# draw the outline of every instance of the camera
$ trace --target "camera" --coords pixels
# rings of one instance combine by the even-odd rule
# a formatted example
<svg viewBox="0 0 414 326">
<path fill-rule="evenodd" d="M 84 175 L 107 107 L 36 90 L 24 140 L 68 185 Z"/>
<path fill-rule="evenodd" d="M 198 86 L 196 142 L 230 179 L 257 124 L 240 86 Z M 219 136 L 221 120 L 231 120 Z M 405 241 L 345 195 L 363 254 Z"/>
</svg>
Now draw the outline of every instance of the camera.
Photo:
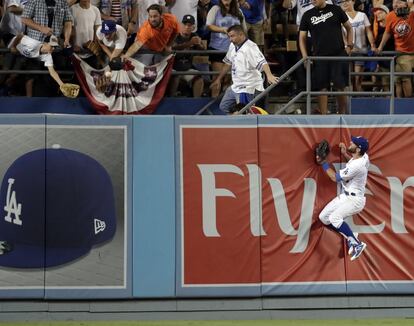
<svg viewBox="0 0 414 326">
<path fill-rule="evenodd" d="M 404 17 L 409 15 L 410 11 L 411 10 L 407 7 L 403 7 L 401 8 L 397 8 L 395 12 L 397 17 Z"/>
</svg>

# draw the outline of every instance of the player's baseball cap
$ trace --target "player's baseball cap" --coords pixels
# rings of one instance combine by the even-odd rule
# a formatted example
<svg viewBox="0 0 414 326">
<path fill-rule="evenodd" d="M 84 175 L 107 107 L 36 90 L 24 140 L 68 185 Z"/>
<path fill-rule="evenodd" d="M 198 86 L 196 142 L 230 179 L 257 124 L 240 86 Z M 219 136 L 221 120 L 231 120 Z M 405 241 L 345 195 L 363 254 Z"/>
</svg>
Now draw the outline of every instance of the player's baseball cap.
<svg viewBox="0 0 414 326">
<path fill-rule="evenodd" d="M 105 20 L 102 22 L 101 33 L 106 34 L 110 34 L 116 31 L 116 22 L 112 20 Z"/>
<path fill-rule="evenodd" d="M 109 175 L 103 166 L 92 157 L 76 151 L 56 147 L 55 148 L 41 149 L 29 152 L 16 159 L 5 173 L 0 190 L 0 266 L 20 268 L 40 268 L 56 266 L 70 262 L 88 253 L 93 246 L 109 240 L 114 236 L 116 229 L 116 218 L 114 198 L 112 183 Z"/>
<path fill-rule="evenodd" d="M 190 23 L 188 24 L 193 24 L 193 25 L 195 24 L 195 20 L 194 16 L 187 14 L 189 15 L 184 15 L 182 19 L 182 23 L 185 24 Z"/>
<path fill-rule="evenodd" d="M 355 136 L 357 137 L 351 136 L 351 139 L 354 144 L 358 147 L 360 148 L 363 153 L 367 152 L 369 148 L 369 143 L 367 139 L 361 136 Z"/>
</svg>

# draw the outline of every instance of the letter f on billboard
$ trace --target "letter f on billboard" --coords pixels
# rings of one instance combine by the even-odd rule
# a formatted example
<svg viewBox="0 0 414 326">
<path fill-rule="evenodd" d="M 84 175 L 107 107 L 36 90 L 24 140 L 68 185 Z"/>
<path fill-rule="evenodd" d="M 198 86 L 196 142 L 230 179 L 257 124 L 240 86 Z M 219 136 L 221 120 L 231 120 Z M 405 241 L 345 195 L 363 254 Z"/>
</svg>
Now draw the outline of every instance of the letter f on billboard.
<svg viewBox="0 0 414 326">
<path fill-rule="evenodd" d="M 235 198 L 234 193 L 227 189 L 221 188 L 216 188 L 215 175 L 217 173 L 234 173 L 244 177 L 244 175 L 241 169 L 234 165 L 226 164 L 197 164 L 202 177 L 202 210 L 203 232 L 208 237 L 221 237 L 217 230 L 216 221 L 216 197 L 230 197 Z"/>
<path fill-rule="evenodd" d="M 202 177 L 202 197 L 203 231 L 206 236 L 211 237 L 219 237 L 220 235 L 217 230 L 216 221 L 216 197 L 230 197 L 235 198 L 234 193 L 227 189 L 221 188 L 216 188 L 215 175 L 217 173 L 234 173 L 244 177 L 244 175 L 241 169 L 234 165 L 226 164 L 197 164 Z M 250 228 L 253 236 L 257 236 L 266 235 L 262 223 L 261 196 L 261 175 L 259 167 L 254 164 L 247 164 L 249 179 L 250 205 Z"/>
</svg>

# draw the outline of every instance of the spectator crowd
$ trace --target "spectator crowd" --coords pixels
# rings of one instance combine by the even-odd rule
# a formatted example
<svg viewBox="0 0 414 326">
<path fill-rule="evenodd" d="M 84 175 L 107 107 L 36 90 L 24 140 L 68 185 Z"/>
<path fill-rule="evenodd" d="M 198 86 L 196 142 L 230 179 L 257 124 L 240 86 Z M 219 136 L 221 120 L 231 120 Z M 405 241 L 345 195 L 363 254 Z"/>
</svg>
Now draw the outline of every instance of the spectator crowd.
<svg viewBox="0 0 414 326">
<path fill-rule="evenodd" d="M 22 70 L 29 71 L 47 69 L 49 75 L 0 73 L 0 96 L 58 96 L 58 86 L 65 81 L 77 83 L 74 74 L 58 75 L 59 71 L 73 71 L 69 57 L 74 53 L 92 67 L 99 69 L 118 59 L 125 60 L 131 57 L 148 66 L 161 61 L 168 54 L 177 51 L 173 69 L 179 73 L 170 78 L 167 96 L 216 97 L 240 79 L 241 69 L 232 65 L 231 55 L 235 57 L 245 43 L 244 34 L 251 52 L 258 56 L 245 64 L 256 62 L 258 66 L 249 68 L 251 73 L 264 75 L 263 84 L 275 83 L 271 73 L 278 75 L 284 72 L 286 65 L 311 55 L 326 56 L 375 56 L 395 50 L 398 54 L 395 61 L 395 72 L 412 73 L 414 66 L 414 11 L 413 0 L 0 0 L 0 64 L 3 70 Z M 348 86 L 354 91 L 373 90 L 390 90 L 389 76 L 353 76 L 351 85 L 347 85 L 347 71 L 362 72 L 390 72 L 390 62 L 357 60 L 351 63 L 328 64 L 323 61 L 315 65 L 316 73 L 315 90 L 337 89 L 341 90 Z M 397 97 L 412 97 L 412 75 L 396 76 L 395 88 Z M 294 90 L 287 90 L 286 96 L 305 89 L 305 66 L 293 77 Z M 326 113 L 325 98 L 319 98 L 320 113 Z M 345 113 L 345 102 L 338 98 L 341 113 Z M 236 33 L 237 42 L 232 41 L 229 35 L 229 29 Z M 250 91 L 254 94 L 263 90 L 260 85 Z M 339 72 L 344 74 L 340 80 L 334 76 Z M 211 70 L 217 75 L 201 74 Z M 293 45 L 294 51 L 288 51 Z M 331 24 L 332 18 L 337 23 Z"/>
</svg>

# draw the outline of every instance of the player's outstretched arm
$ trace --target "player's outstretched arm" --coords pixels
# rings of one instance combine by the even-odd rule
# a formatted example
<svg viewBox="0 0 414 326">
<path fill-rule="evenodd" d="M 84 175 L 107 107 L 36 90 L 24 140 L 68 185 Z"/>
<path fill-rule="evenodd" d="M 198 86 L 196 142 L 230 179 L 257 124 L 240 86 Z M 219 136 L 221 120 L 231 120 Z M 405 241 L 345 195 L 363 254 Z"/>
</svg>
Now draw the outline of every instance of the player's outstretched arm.
<svg viewBox="0 0 414 326">
<path fill-rule="evenodd" d="M 323 140 L 316 146 L 314 156 L 315 154 L 315 161 L 317 164 L 321 166 L 328 176 L 333 182 L 339 182 L 341 179 L 339 173 L 336 173 L 334 169 L 333 170 L 327 160 L 327 158 L 330 152 L 330 146 L 327 140 Z"/>
<path fill-rule="evenodd" d="M 336 182 L 340 182 L 341 180 L 341 176 L 340 178 L 339 172 L 335 172 L 335 170 L 331 167 L 329 163 L 325 161 L 321 165 L 323 169 L 328 176 L 331 180 L 331 181 Z"/>
</svg>

